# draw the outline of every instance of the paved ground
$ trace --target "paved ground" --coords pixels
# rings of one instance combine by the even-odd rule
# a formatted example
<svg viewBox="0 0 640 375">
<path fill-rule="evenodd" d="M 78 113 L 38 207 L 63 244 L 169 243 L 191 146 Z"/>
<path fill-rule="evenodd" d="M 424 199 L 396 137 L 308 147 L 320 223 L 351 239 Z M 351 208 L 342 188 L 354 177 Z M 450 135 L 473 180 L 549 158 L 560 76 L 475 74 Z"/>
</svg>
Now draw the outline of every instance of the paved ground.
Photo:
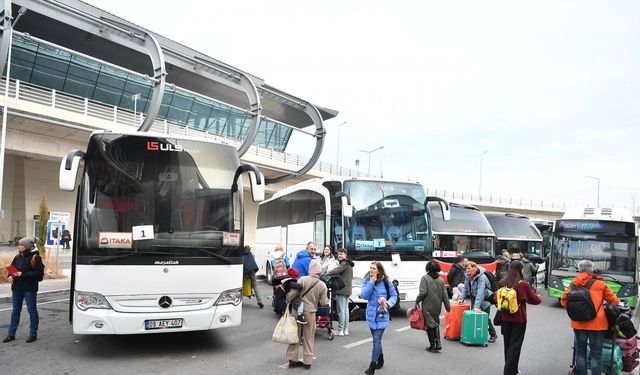
<svg viewBox="0 0 640 375">
<path fill-rule="evenodd" d="M 270 338 L 277 319 L 268 305 L 258 310 L 254 300 L 244 299 L 242 327 L 208 332 L 160 334 L 136 336 L 84 336 L 74 335 L 68 322 L 68 297 L 64 295 L 40 297 L 41 326 L 38 341 L 27 345 L 24 341 L 27 331 L 27 314 L 25 308 L 18 339 L 10 344 L 0 344 L 0 363 L 12 373 L 39 374 L 93 374 L 114 373 L 163 374 L 183 373 L 188 374 L 279 374 L 305 372 L 301 369 L 286 369 L 285 346 L 271 342 Z M 377 374 L 458 374 L 468 372 L 475 374 L 502 374 L 502 338 L 488 347 L 466 347 L 457 342 L 445 341 L 443 353 L 435 354 L 425 352 L 426 340 L 424 333 L 409 329 L 403 312 L 395 317 L 384 334 L 383 342 L 386 364 Z M 566 374 L 571 357 L 572 334 L 566 314 L 555 301 L 545 300 L 542 305 L 529 308 L 529 321 L 520 368 L 524 374 Z M 312 367 L 312 372 L 332 374 L 362 374 L 368 365 L 371 349 L 370 334 L 364 322 L 352 322 L 350 336 L 328 341 L 326 330 L 316 334 L 316 360 Z M 6 331 L 10 314 L 9 303 L 0 303 L 0 336 Z M 262 283 L 260 288 L 265 295 L 270 295 L 270 288 Z M 30 362 L 24 358 L 38 358 Z"/>
</svg>

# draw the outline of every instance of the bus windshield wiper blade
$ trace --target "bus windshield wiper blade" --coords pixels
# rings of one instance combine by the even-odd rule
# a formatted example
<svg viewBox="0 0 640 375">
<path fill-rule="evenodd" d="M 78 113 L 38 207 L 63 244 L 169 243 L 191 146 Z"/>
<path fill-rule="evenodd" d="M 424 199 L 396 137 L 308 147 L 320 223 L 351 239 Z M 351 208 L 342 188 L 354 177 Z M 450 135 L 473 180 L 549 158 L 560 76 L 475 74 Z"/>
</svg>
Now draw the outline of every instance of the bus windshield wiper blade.
<svg viewBox="0 0 640 375">
<path fill-rule="evenodd" d="M 232 264 L 234 263 L 233 259 L 230 258 L 216 253 L 205 249 L 197 248 L 193 248 L 191 249 L 196 250 L 205 253 L 218 259 L 223 261 L 228 264 Z"/>
<path fill-rule="evenodd" d="M 598 269 L 594 270 L 594 273 L 600 276 L 610 278 L 612 281 L 617 282 L 618 282 L 618 279 L 613 276 L 606 274 L 602 273 L 607 271 L 597 270 Z"/>
<path fill-rule="evenodd" d="M 139 252 L 137 253 L 129 253 L 111 256 L 99 258 L 92 259 L 90 263 L 93 264 L 98 264 L 107 263 L 114 260 L 128 257 L 133 256 L 154 256 L 177 255 L 184 255 L 181 253 L 159 252 Z"/>
</svg>

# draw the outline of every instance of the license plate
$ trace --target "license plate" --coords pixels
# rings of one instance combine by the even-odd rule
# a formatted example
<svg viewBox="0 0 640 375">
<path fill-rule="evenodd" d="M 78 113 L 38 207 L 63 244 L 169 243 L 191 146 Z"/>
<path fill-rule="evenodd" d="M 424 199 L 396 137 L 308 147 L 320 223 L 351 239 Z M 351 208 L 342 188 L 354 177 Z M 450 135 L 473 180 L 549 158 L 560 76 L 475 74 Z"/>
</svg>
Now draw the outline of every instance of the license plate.
<svg viewBox="0 0 640 375">
<path fill-rule="evenodd" d="M 406 293 L 400 293 L 399 296 L 400 300 L 406 300 Z"/>
<path fill-rule="evenodd" d="M 145 330 L 161 329 L 176 328 L 181 328 L 183 324 L 183 319 L 166 319 L 164 320 L 145 320 Z"/>
</svg>

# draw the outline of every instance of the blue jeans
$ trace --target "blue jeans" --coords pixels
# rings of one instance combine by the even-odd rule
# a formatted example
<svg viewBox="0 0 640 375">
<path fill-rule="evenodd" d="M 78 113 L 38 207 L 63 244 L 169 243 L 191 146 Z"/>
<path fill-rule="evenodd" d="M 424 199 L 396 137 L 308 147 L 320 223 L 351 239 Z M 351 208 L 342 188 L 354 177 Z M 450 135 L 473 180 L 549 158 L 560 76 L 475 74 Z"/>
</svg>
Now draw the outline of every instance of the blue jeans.
<svg viewBox="0 0 640 375">
<path fill-rule="evenodd" d="M 373 341 L 373 347 L 372 351 L 371 362 L 377 362 L 379 358 L 382 353 L 382 346 L 381 342 L 384 331 L 384 329 L 370 329 L 372 335 Z"/>
<path fill-rule="evenodd" d="M 348 331 L 349 325 L 349 312 L 348 308 L 349 300 L 349 296 L 347 295 L 338 294 L 335 296 L 336 304 L 336 308 L 338 316 L 338 320 L 339 330 Z"/>
<path fill-rule="evenodd" d="M 575 339 L 576 361 L 576 375 L 587 375 L 586 357 L 587 349 L 587 341 L 590 349 L 591 365 L 591 375 L 601 375 L 602 371 L 602 364 L 601 359 L 605 333 L 607 331 L 600 331 L 580 330 L 574 329 Z"/>
<path fill-rule="evenodd" d="M 15 336 L 19 324 L 23 301 L 26 302 L 27 307 L 30 317 L 30 336 L 37 336 L 39 317 L 36 305 L 37 296 L 37 292 L 19 291 L 14 290 L 12 293 L 12 311 L 11 320 L 8 331 L 8 336 Z"/>
</svg>

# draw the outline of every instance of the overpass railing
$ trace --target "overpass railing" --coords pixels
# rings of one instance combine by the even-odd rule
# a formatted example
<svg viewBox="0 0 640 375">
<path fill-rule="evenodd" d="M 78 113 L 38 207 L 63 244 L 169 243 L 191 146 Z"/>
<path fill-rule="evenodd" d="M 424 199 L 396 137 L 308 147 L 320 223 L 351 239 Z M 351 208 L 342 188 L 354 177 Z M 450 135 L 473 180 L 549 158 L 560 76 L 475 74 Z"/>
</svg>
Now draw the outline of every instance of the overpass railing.
<svg viewBox="0 0 640 375">
<path fill-rule="evenodd" d="M 126 109 L 108 105 L 92 100 L 60 92 L 53 89 L 45 88 L 11 79 L 9 89 L 9 97 L 20 100 L 70 112 L 127 126 L 137 129 L 144 120 L 144 113 L 134 113 Z M 150 131 L 173 135 L 185 135 L 214 140 L 240 147 L 241 141 L 232 138 L 228 138 L 208 132 L 172 123 L 166 120 L 156 119 L 152 125 Z M 306 165 L 310 158 L 294 154 L 252 145 L 247 153 L 256 156 L 298 167 Z M 345 177 L 366 177 L 370 175 L 359 171 L 329 163 L 318 161 L 311 170 Z M 3 76 L 0 85 L 0 93 L 4 92 L 6 80 Z M 1 99 L 4 95 L 0 94 Z"/>
</svg>

